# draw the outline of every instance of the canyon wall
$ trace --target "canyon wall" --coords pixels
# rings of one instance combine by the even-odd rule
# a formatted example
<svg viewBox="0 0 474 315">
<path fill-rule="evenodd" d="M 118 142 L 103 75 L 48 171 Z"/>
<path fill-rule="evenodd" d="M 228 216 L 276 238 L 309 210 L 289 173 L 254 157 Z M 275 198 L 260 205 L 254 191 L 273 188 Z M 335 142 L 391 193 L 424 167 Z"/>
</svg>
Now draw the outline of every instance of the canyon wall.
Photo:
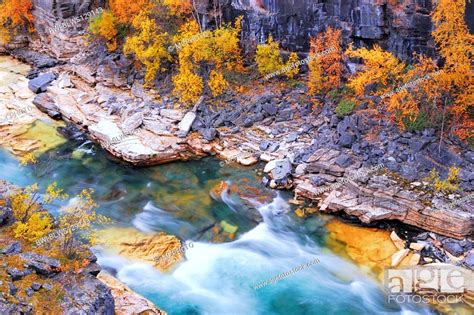
<svg viewBox="0 0 474 315">
<path fill-rule="evenodd" d="M 409 59 L 415 51 L 431 56 L 435 55 L 434 43 L 430 35 L 432 28 L 430 14 L 435 0 L 195 0 L 196 7 L 204 24 L 210 25 L 215 24 L 215 11 L 221 12 L 224 21 L 230 21 L 243 14 L 243 43 L 251 46 L 258 42 L 263 43 L 270 33 L 286 50 L 305 52 L 309 51 L 309 38 L 324 30 L 328 25 L 342 29 L 345 43 L 353 42 L 357 45 L 369 45 L 377 43 L 403 59 Z M 33 0 L 36 30 L 41 37 L 47 37 L 46 29 L 59 20 L 79 15 L 99 6 L 105 7 L 105 0 Z M 474 3 L 467 2 L 466 13 L 466 22 L 474 31 Z"/>
<path fill-rule="evenodd" d="M 353 41 L 356 45 L 377 43 L 404 59 L 408 59 L 414 51 L 430 55 L 434 55 L 434 44 L 430 35 L 432 28 L 430 13 L 432 9 L 432 0 L 426 0 L 264 0 L 233 0 L 226 3 L 225 14 L 229 19 L 244 13 L 244 37 L 262 42 L 270 33 L 281 42 L 283 47 L 293 51 L 309 51 L 309 37 L 315 35 L 324 30 L 327 26 L 331 26 L 343 29 L 344 42 Z"/>
</svg>

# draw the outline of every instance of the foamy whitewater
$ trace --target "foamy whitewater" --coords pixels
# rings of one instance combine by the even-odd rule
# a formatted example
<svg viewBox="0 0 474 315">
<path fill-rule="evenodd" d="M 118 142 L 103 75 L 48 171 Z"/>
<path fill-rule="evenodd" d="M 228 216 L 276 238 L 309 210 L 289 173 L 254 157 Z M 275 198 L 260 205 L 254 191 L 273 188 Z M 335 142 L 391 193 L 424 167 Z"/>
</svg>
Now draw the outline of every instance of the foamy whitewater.
<svg viewBox="0 0 474 315">
<path fill-rule="evenodd" d="M 115 271 L 117 277 L 138 292 L 148 298 L 170 314 L 359 314 L 431 314 L 428 309 L 414 308 L 402 309 L 397 305 L 389 305 L 385 302 L 387 298 L 378 284 L 362 274 L 357 267 L 332 254 L 326 249 L 320 247 L 307 237 L 300 237 L 295 231 L 299 228 L 285 214 L 290 208 L 287 202 L 280 197 L 276 197 L 273 202 L 258 208 L 264 219 L 262 223 L 233 242 L 222 244 L 212 244 L 193 241 L 195 246 L 186 251 L 186 259 L 168 273 L 162 273 L 151 266 L 144 263 L 131 262 L 121 257 L 111 256 L 98 252 L 99 264 L 108 270 Z M 274 276 L 319 258 L 320 262 L 258 290 L 254 290 L 253 286 Z M 148 230 L 153 221 L 151 209 L 167 222 L 171 218 L 166 216 L 148 203 L 143 212 L 136 217 L 135 226 Z M 150 222 L 147 226 L 142 225 L 144 221 Z"/>
</svg>

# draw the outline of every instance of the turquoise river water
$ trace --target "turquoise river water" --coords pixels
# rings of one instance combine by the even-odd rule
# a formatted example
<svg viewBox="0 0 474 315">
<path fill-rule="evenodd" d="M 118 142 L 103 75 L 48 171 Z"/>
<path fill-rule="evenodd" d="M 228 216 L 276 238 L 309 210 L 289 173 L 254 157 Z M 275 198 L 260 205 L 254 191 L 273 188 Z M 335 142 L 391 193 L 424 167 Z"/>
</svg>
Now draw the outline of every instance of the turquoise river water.
<svg viewBox="0 0 474 315">
<path fill-rule="evenodd" d="M 194 246 L 186 251 L 186 259 L 167 273 L 163 273 L 149 265 L 96 250 L 100 265 L 136 291 L 170 314 L 228 314 L 232 315 L 271 314 L 433 314 L 433 309 L 412 305 L 388 304 L 382 285 L 366 275 L 356 265 L 332 252 L 325 245 L 325 223 L 329 216 L 318 216 L 304 220 L 295 216 L 288 201 L 291 195 L 266 189 L 260 186 L 260 177 L 254 168 L 240 168 L 224 165 L 214 158 L 207 158 L 197 161 L 179 162 L 148 168 L 130 168 L 111 160 L 101 149 L 87 141 L 83 143 L 68 143 L 41 156 L 37 166 L 20 167 L 17 158 L 0 149 L 0 177 L 20 186 L 24 186 L 37 182 L 42 190 L 54 180 L 72 196 L 84 188 L 95 188 L 95 201 L 99 204 L 99 212 L 111 218 L 116 227 L 131 227 L 146 233 L 162 231 L 175 235 L 184 241 L 192 241 Z M 209 227 L 224 221 L 238 228 L 235 238 L 217 242 Z M 255 290 L 254 285 L 316 259 L 320 262 L 304 268 L 274 283 Z M 222 194 L 220 199 L 210 198 L 209 191 L 223 180 L 237 188 L 234 193 Z M 261 215 L 264 221 L 255 220 L 255 208 Z"/>
</svg>

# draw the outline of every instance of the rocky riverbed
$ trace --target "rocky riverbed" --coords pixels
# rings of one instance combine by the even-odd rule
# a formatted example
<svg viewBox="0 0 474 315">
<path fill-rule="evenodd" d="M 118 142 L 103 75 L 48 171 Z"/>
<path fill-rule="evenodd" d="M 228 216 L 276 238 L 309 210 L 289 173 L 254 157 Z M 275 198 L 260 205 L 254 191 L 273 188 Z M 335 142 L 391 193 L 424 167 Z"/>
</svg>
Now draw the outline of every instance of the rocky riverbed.
<svg viewBox="0 0 474 315">
<path fill-rule="evenodd" d="M 96 53 L 78 53 L 69 63 L 48 67 L 50 57 L 20 50 L 11 52 L 34 66 L 41 65 L 42 76 L 34 67 L 30 88 L 37 94 L 32 101 L 40 110 L 57 119 L 61 119 L 79 128 L 114 156 L 132 164 L 143 166 L 214 155 L 230 162 L 251 165 L 261 161 L 268 163 L 265 170 L 268 174 L 265 183 L 274 188 L 295 189 L 295 199 L 302 199 L 312 202 L 320 211 L 331 212 L 343 211 L 365 223 L 383 220 L 397 220 L 403 223 L 459 240 L 471 236 L 473 229 L 473 207 L 468 195 L 473 189 L 474 153 L 461 143 L 449 138 L 440 143 L 433 130 L 426 130 L 421 133 L 400 133 L 392 122 L 374 118 L 363 110 L 341 119 L 332 112 L 330 99 L 314 110 L 302 87 L 279 89 L 275 86 L 258 87 L 241 96 L 230 92 L 225 108 L 216 107 L 209 101 L 201 101 L 191 109 L 177 109 L 173 99 L 144 89 L 136 80 L 129 88 L 120 75 L 124 60 L 107 58 L 98 65 Z M 460 166 L 460 186 L 466 193 L 444 195 L 434 192 L 424 179 L 432 168 L 436 167 L 446 174 L 450 165 Z M 353 177 L 353 172 L 382 164 L 383 170 L 370 175 Z M 342 179 L 347 182 L 336 189 L 322 189 Z M 462 198 L 467 201 L 457 204 L 453 202 Z M 466 247 L 465 253 L 466 259 L 471 248 Z"/>
</svg>

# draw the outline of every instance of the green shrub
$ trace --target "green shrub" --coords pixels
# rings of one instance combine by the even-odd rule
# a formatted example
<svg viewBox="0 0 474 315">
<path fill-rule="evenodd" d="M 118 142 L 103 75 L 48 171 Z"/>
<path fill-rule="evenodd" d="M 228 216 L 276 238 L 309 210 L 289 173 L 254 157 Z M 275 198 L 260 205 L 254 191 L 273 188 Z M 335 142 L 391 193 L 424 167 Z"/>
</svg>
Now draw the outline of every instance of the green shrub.
<svg viewBox="0 0 474 315">
<path fill-rule="evenodd" d="M 346 99 L 344 99 L 340 101 L 336 107 L 335 111 L 336 115 L 340 117 L 351 114 L 356 106 L 356 103 L 352 100 Z"/>
<path fill-rule="evenodd" d="M 410 132 L 419 131 L 423 130 L 430 127 L 431 125 L 429 118 L 427 114 L 423 112 L 419 112 L 418 114 L 409 115 L 403 118 L 402 120 L 406 131 Z"/>
</svg>

